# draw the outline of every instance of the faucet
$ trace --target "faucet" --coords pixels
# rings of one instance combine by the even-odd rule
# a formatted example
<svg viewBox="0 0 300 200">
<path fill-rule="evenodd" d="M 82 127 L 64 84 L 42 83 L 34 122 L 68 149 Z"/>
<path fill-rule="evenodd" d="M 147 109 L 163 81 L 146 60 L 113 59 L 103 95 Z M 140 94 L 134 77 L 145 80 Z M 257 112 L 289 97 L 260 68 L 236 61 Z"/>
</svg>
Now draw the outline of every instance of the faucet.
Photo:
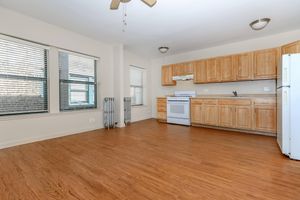
<svg viewBox="0 0 300 200">
<path fill-rule="evenodd" d="M 235 97 L 239 96 L 238 95 L 237 91 L 234 91 L 232 92 Z"/>
</svg>

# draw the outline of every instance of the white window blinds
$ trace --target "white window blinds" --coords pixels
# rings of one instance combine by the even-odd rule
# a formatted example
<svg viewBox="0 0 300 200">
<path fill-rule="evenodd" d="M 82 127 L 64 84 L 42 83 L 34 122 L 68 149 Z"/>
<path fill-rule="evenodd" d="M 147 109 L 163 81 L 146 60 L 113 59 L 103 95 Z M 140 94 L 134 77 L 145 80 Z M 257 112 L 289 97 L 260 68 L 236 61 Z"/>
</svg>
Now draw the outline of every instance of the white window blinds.
<svg viewBox="0 0 300 200">
<path fill-rule="evenodd" d="M 29 42 L 23 42 L 16 40 L 3 39 L 1 36 L 0 41 L 0 115 L 19 114 L 31 113 L 46 112 L 48 111 L 47 79 L 48 51 L 47 49 L 33 44 L 31 46 Z"/>
<path fill-rule="evenodd" d="M 64 111 L 65 110 L 85 109 L 92 108 L 96 108 L 96 93 L 97 89 L 96 72 L 96 60 L 85 56 L 61 51 L 59 54 L 60 83 L 60 110 Z"/>
<path fill-rule="evenodd" d="M 130 87 L 131 99 L 131 103 L 133 106 L 142 105 L 143 105 L 143 77 L 144 69 L 137 67 L 131 66 L 130 69 Z"/>
</svg>

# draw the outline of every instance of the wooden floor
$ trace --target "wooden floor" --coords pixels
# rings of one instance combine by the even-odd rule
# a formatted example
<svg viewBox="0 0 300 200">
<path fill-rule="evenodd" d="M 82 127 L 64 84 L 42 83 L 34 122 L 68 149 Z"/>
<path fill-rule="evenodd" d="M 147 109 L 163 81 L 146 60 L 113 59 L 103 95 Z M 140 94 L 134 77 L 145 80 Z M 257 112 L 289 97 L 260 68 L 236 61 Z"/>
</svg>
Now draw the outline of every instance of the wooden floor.
<svg viewBox="0 0 300 200">
<path fill-rule="evenodd" d="M 185 200 L 254 200 L 300 200 L 300 162 L 290 160 L 280 154 L 275 138 L 247 134 L 200 128 L 194 128 L 172 125 L 160 124 L 153 120 L 148 120 L 133 124 L 124 129 L 102 130 L 5 149 L 0 151 L 0 200 L 8 200 L 49 200 L 74 200 L 108 200 L 115 199 L 138 200 L 142 199 L 159 200 L 172 200 L 176 199 Z"/>
</svg>

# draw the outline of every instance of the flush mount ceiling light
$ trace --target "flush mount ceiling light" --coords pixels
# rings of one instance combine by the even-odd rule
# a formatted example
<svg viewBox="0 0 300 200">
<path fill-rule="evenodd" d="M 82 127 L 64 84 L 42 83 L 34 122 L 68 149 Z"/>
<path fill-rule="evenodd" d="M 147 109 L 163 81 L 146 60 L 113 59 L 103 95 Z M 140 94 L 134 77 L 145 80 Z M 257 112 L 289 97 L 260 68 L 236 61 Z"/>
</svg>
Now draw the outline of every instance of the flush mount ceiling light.
<svg viewBox="0 0 300 200">
<path fill-rule="evenodd" d="M 169 48 L 170 47 L 161 46 L 163 47 L 159 47 L 158 50 L 163 54 L 168 52 Z"/>
<path fill-rule="evenodd" d="M 263 19 L 259 19 L 254 21 L 249 24 L 252 29 L 255 30 L 261 30 L 267 26 L 271 20 L 270 18 L 261 18 Z"/>
</svg>

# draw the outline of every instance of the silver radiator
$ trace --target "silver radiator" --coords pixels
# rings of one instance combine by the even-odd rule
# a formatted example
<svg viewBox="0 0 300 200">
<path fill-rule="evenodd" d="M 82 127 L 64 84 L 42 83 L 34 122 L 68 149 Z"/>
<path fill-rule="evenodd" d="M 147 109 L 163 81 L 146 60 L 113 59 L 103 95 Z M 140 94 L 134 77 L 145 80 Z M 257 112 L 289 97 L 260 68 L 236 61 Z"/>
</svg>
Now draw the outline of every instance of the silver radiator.
<svg viewBox="0 0 300 200">
<path fill-rule="evenodd" d="M 124 97 L 124 123 L 127 124 L 131 122 L 131 97 Z"/>
<path fill-rule="evenodd" d="M 103 119 L 104 127 L 109 129 L 110 128 L 114 128 L 115 126 L 114 114 L 115 112 L 115 105 L 114 98 L 112 98 L 106 97 L 105 99 L 104 97 L 103 110 Z"/>
</svg>

